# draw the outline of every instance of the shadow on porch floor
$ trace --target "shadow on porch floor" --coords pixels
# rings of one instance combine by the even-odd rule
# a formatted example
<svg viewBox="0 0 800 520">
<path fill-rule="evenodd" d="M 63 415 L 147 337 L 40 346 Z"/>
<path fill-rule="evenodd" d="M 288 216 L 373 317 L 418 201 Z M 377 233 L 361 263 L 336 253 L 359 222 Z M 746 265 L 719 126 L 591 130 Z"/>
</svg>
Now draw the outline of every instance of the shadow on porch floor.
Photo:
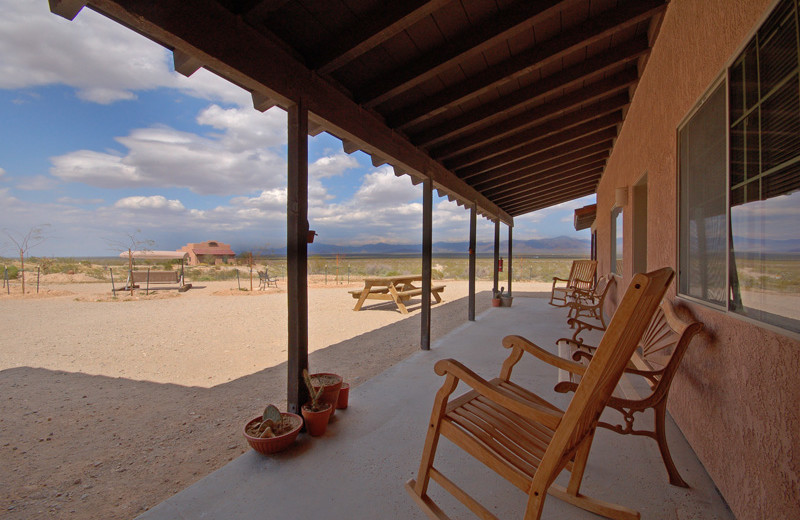
<svg viewBox="0 0 800 520">
<path fill-rule="evenodd" d="M 556 353 L 555 340 L 572 334 L 566 326 L 566 310 L 550 306 L 541 295 L 516 293 L 512 308 L 493 308 L 439 340 L 428 353 L 420 351 L 351 391 L 349 409 L 338 410 L 324 437 L 314 438 L 302 435 L 292 449 L 267 459 L 252 450 L 139 517 L 143 520 L 180 519 L 230 519 L 234 518 L 419 519 L 426 518 L 403 488 L 405 482 L 416 475 L 434 394 L 444 380 L 433 373 L 433 364 L 439 359 L 451 357 L 459 360 L 486 378 L 496 377 L 508 352 L 499 343 L 506 334 L 519 334 Z M 582 487 L 585 494 L 640 510 L 643 519 L 734 519 L 710 478 L 670 417 L 666 431 L 674 461 L 690 489 L 670 486 L 655 442 L 648 438 L 621 436 L 600 428 L 596 435 Z M 526 495 L 443 439 L 436 460 L 437 466 L 500 518 L 522 518 Z M 526 356 L 515 368 L 513 379 L 563 408 L 570 397 L 553 392 L 557 370 Z M 543 519 L 585 519 L 600 518 L 550 497 L 546 502 Z M 429 493 L 452 518 L 474 518 L 471 513 L 433 483 Z M 608 420 L 617 420 L 612 411 L 603 416 Z M 642 418 L 652 426 L 651 412 Z M 463 384 L 454 395 L 462 393 Z"/>
</svg>

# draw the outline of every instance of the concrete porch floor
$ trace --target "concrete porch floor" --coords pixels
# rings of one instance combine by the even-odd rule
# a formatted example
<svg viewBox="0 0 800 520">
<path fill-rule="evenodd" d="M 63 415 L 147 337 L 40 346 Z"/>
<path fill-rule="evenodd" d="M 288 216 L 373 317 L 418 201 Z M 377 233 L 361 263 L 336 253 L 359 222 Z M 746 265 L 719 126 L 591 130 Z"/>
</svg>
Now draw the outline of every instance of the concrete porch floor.
<svg viewBox="0 0 800 520">
<path fill-rule="evenodd" d="M 566 310 L 548 305 L 546 298 L 516 294 L 512 308 L 492 308 L 439 340 L 429 352 L 419 352 L 351 391 L 349 409 L 337 411 L 325 435 L 316 439 L 302 434 L 292 448 L 271 458 L 249 452 L 140 516 L 141 520 L 265 518 L 390 519 L 426 519 L 403 487 L 407 480 L 416 476 L 433 398 L 443 379 L 433 373 L 433 364 L 440 359 L 454 357 L 487 378 L 496 377 L 508 352 L 499 343 L 506 334 L 519 334 L 556 353 L 555 340 L 571 334 L 566 325 Z M 584 494 L 639 510 L 643 519 L 734 519 L 684 437 L 669 417 L 667 434 L 674 462 L 691 489 L 670 486 L 655 442 L 649 438 L 620 435 L 598 428 L 582 487 Z M 441 441 L 435 464 L 445 474 L 469 492 L 500 519 L 522 518 L 526 495 L 445 440 Z M 557 370 L 527 356 L 515 367 L 513 379 L 563 408 L 570 397 L 553 392 Z M 589 519 L 598 517 L 548 496 L 543 519 Z M 471 512 L 432 482 L 429 494 L 453 519 L 474 517 Z M 652 427 L 652 412 L 636 418 L 643 426 Z M 603 417 L 611 422 L 621 420 L 608 410 Z M 466 388 L 462 383 L 453 395 L 459 395 Z"/>
</svg>

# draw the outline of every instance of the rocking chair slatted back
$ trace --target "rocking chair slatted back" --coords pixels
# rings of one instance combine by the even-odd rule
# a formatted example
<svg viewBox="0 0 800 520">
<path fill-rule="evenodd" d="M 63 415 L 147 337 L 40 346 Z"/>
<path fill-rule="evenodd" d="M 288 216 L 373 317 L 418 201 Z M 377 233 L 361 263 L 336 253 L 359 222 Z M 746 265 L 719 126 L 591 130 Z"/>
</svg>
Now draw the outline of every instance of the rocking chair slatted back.
<svg viewBox="0 0 800 520">
<path fill-rule="evenodd" d="M 541 473 L 548 474 L 547 481 L 539 482 L 545 490 L 575 454 L 579 446 L 592 435 L 601 413 L 612 394 L 673 277 L 673 270 L 665 268 L 646 275 L 640 274 L 635 276 L 605 333 L 565 413 L 560 426 L 543 458 L 540 468 L 550 466 L 554 471 Z"/>
</svg>

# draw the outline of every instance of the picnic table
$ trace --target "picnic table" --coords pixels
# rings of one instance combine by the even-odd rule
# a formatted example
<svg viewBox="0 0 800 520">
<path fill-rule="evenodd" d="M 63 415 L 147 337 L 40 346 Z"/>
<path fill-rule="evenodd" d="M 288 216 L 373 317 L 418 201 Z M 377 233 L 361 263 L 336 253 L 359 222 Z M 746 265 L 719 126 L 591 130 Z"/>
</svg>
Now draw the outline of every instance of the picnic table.
<svg viewBox="0 0 800 520">
<path fill-rule="evenodd" d="M 371 299 L 394 301 L 401 313 L 408 314 L 405 304 L 411 297 L 422 295 L 422 288 L 413 284 L 422 281 L 422 275 L 403 275 L 405 276 L 375 277 L 364 279 L 364 288 L 349 291 L 353 298 L 358 299 L 353 311 L 359 311 L 366 300 Z M 431 285 L 431 292 L 437 303 L 442 301 L 440 293 L 445 289 L 445 285 Z"/>
</svg>

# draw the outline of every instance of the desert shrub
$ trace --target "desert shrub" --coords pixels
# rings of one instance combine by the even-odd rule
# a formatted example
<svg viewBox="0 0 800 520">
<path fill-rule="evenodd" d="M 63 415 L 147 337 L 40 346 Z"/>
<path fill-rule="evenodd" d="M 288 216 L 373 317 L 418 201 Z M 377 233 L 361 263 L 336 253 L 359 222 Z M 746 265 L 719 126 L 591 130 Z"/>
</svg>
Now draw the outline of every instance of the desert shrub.
<svg viewBox="0 0 800 520">
<path fill-rule="evenodd" d="M 19 273 L 19 269 L 16 266 L 12 265 L 11 266 L 7 266 L 8 274 L 8 279 L 17 279 Z"/>
</svg>

